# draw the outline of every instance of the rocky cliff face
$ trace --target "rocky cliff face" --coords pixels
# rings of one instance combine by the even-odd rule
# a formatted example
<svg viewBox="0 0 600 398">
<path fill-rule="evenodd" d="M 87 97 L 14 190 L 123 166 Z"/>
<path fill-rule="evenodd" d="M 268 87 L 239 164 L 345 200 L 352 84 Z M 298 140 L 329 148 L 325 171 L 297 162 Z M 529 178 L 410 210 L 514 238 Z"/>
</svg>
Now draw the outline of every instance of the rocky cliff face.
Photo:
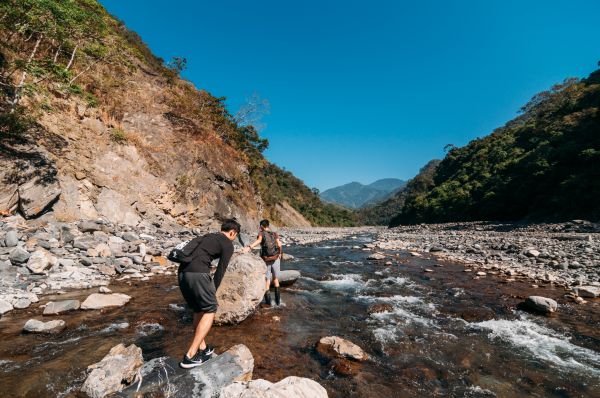
<svg viewBox="0 0 600 398">
<path fill-rule="evenodd" d="M 252 180 L 251 171 L 265 160 L 242 128 L 234 123 L 220 100 L 195 88 L 158 62 L 142 43 L 131 39 L 132 34 L 98 5 L 97 35 L 93 37 L 82 36 L 77 43 L 68 37 L 56 36 L 52 23 L 65 31 L 69 30 L 68 21 L 60 20 L 59 8 L 44 9 L 44 4 L 33 5 L 49 15 L 50 21 L 38 29 L 33 29 L 34 15 L 18 2 L 10 1 L 2 9 L 4 17 L 0 24 L 0 73 L 2 85 L 0 161 L 0 212 L 7 214 L 19 212 L 26 218 L 49 217 L 62 221 L 101 218 L 109 222 L 136 226 L 142 224 L 168 225 L 176 224 L 212 229 L 224 218 L 237 217 L 246 227 L 253 226 L 268 208 L 275 209 L 278 203 L 265 203 Z M 310 224 L 298 213 L 289 218 L 284 210 L 278 216 L 281 224 L 296 225 Z M 91 2 L 75 2 L 68 4 L 70 14 L 82 12 Z M 8 25 L 17 23 L 24 27 L 22 32 L 11 32 Z"/>
</svg>

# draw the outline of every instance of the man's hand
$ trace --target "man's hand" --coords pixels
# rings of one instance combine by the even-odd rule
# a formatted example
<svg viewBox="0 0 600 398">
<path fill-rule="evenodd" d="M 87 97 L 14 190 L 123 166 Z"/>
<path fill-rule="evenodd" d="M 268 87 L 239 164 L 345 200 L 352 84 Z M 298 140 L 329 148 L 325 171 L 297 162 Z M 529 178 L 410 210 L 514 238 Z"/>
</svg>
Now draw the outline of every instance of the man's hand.
<svg viewBox="0 0 600 398">
<path fill-rule="evenodd" d="M 247 246 L 242 249 L 242 253 L 247 253 L 251 251 L 251 250 L 250 246 Z"/>
</svg>

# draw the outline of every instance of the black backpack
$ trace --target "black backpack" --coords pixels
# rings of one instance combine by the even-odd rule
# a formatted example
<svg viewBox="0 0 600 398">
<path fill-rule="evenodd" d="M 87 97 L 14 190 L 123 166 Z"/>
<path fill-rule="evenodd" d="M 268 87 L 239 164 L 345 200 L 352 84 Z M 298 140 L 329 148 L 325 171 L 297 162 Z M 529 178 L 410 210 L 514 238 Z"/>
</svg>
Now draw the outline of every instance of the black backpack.
<svg viewBox="0 0 600 398">
<path fill-rule="evenodd" d="M 171 250 L 167 257 L 168 260 L 181 264 L 187 264 L 191 262 L 194 256 L 194 252 L 199 245 L 202 240 L 202 237 L 197 237 L 195 238 L 181 243 Z"/>
<path fill-rule="evenodd" d="M 261 252 L 261 257 L 271 257 L 279 254 L 279 248 L 277 244 L 277 236 L 274 232 L 270 231 L 262 231 Z"/>
</svg>

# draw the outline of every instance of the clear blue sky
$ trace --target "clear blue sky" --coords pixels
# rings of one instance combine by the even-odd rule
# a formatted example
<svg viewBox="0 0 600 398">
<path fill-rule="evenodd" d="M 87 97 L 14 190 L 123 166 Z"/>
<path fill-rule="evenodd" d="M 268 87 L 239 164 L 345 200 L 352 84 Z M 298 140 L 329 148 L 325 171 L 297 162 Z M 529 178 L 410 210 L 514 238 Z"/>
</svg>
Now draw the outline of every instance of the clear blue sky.
<svg viewBox="0 0 600 398">
<path fill-rule="evenodd" d="M 234 113 L 247 97 L 256 92 L 271 103 L 271 113 L 264 120 L 266 127 L 261 133 L 272 143 L 265 156 L 294 173 L 312 187 L 324 189 L 352 181 L 367 183 L 383 177 L 411 178 L 429 159 L 442 157 L 445 144 L 464 145 L 473 138 L 485 135 L 515 116 L 518 110 L 531 96 L 570 76 L 582 77 L 594 70 L 600 58 L 600 1 L 514 0 L 430 1 L 366 1 L 198 0 L 101 0 L 105 7 L 139 34 L 157 55 L 167 60 L 174 56 L 186 57 L 189 64 L 183 76 L 217 96 L 227 96 L 229 109 Z"/>
</svg>

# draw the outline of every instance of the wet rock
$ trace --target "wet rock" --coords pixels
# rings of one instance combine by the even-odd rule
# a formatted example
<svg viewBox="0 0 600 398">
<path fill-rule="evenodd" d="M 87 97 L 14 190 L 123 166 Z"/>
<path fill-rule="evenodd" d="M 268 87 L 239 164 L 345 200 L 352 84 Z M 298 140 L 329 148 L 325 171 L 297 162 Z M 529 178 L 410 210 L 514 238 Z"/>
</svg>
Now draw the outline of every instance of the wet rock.
<svg viewBox="0 0 600 398">
<path fill-rule="evenodd" d="M 520 308 L 531 311 L 544 314 L 551 313 L 557 311 L 558 305 L 556 301 L 552 299 L 540 296 L 529 296 L 524 302 L 519 305 Z"/>
<path fill-rule="evenodd" d="M 320 340 L 317 344 L 317 348 L 318 352 L 327 357 L 331 356 L 332 352 L 339 356 L 348 358 L 360 361 L 368 358 L 367 354 L 357 345 L 347 340 L 337 336 L 328 336 L 320 339 Z"/>
<path fill-rule="evenodd" d="M 203 365 L 189 370 L 179 368 L 177 359 L 166 357 L 156 358 L 144 364 L 140 370 L 141 383 L 136 383 L 115 395 L 121 397 L 137 398 L 143 396 L 165 396 L 164 391 L 176 391 L 175 397 L 217 397 L 223 387 L 227 386 L 237 381 L 249 381 L 252 376 L 254 360 L 249 349 L 243 345 L 236 345 Z"/>
<path fill-rule="evenodd" d="M 285 253 L 283 253 L 282 256 L 282 261 L 294 261 L 295 259 L 296 258 L 292 255 Z"/>
<path fill-rule="evenodd" d="M 63 330 L 66 326 L 65 321 L 61 320 L 54 320 L 46 322 L 41 321 L 34 319 L 29 319 L 25 324 L 22 331 L 29 333 L 57 333 Z"/>
<path fill-rule="evenodd" d="M 48 302 L 44 308 L 43 315 L 54 315 L 70 311 L 80 309 L 80 304 L 79 300 L 62 300 L 64 301 L 52 302 Z"/>
<path fill-rule="evenodd" d="M 219 305 L 215 320 L 216 324 L 235 324 L 240 322 L 256 311 L 264 295 L 264 284 L 265 266 L 263 260 L 256 256 L 249 254 L 234 254 L 219 288 L 217 292 L 217 298 Z"/>
<path fill-rule="evenodd" d="M 103 228 L 102 227 L 101 225 L 93 221 L 83 221 L 78 224 L 78 226 L 79 230 L 83 232 L 90 232 L 99 231 Z"/>
<path fill-rule="evenodd" d="M 367 259 L 372 260 L 382 260 L 386 258 L 387 257 L 383 254 L 379 253 L 373 253 L 367 257 Z"/>
<path fill-rule="evenodd" d="M 22 213 L 26 218 L 32 218 L 41 214 L 49 208 L 57 200 L 61 193 L 61 191 L 58 180 L 54 179 L 50 181 L 43 181 L 37 176 L 19 187 L 19 206 Z"/>
<path fill-rule="evenodd" d="M 9 256 L 9 260 L 10 260 L 12 264 L 18 265 L 27 262 L 31 255 L 29 252 L 20 247 L 17 247 L 10 252 Z"/>
<path fill-rule="evenodd" d="M 279 282 L 281 286 L 289 286 L 293 284 L 300 278 L 301 274 L 299 271 L 293 270 L 285 270 L 280 272 Z"/>
<path fill-rule="evenodd" d="M 106 294 L 94 293 L 89 296 L 86 299 L 81 305 L 81 309 L 87 310 L 100 309 L 110 307 L 120 307 L 124 305 L 130 301 L 131 297 L 127 295 L 119 293 Z"/>
<path fill-rule="evenodd" d="M 93 398 L 101 398 L 113 393 L 119 392 L 125 387 L 129 385 L 135 380 L 139 370 L 143 364 L 142 350 L 133 344 L 127 347 L 123 344 L 119 344 L 111 349 L 107 355 L 99 362 L 88 367 L 91 372 L 86 379 L 81 389 L 84 393 Z"/>
<path fill-rule="evenodd" d="M 16 230 L 9 230 L 6 234 L 4 239 L 6 247 L 13 247 L 17 246 L 19 239 L 19 238 L 18 234 Z"/>
<path fill-rule="evenodd" d="M 371 314 L 387 312 L 392 312 L 393 310 L 394 309 L 392 305 L 385 303 L 377 303 L 379 304 L 374 304 L 369 307 L 367 311 L 371 316 Z"/>
<path fill-rule="evenodd" d="M 0 315 L 2 315 L 12 310 L 13 310 L 13 305 L 8 302 L 4 300 L 0 300 Z"/>
<path fill-rule="evenodd" d="M 27 268 L 34 274 L 45 274 L 47 270 L 56 264 L 58 264 L 58 260 L 48 252 L 45 250 L 39 249 L 32 254 L 28 260 L 27 264 Z"/>
<path fill-rule="evenodd" d="M 313 380 L 294 376 L 290 376 L 276 383 L 274 383 L 261 379 L 244 382 L 235 382 L 221 389 L 220 394 L 220 398 L 250 398 L 254 397 L 269 398 L 328 398 L 327 391 L 318 383 Z"/>
<path fill-rule="evenodd" d="M 598 286 L 580 286 L 576 288 L 575 289 L 576 293 L 581 297 L 588 298 L 592 298 L 599 297 L 600 295 L 600 287 Z"/>
</svg>

